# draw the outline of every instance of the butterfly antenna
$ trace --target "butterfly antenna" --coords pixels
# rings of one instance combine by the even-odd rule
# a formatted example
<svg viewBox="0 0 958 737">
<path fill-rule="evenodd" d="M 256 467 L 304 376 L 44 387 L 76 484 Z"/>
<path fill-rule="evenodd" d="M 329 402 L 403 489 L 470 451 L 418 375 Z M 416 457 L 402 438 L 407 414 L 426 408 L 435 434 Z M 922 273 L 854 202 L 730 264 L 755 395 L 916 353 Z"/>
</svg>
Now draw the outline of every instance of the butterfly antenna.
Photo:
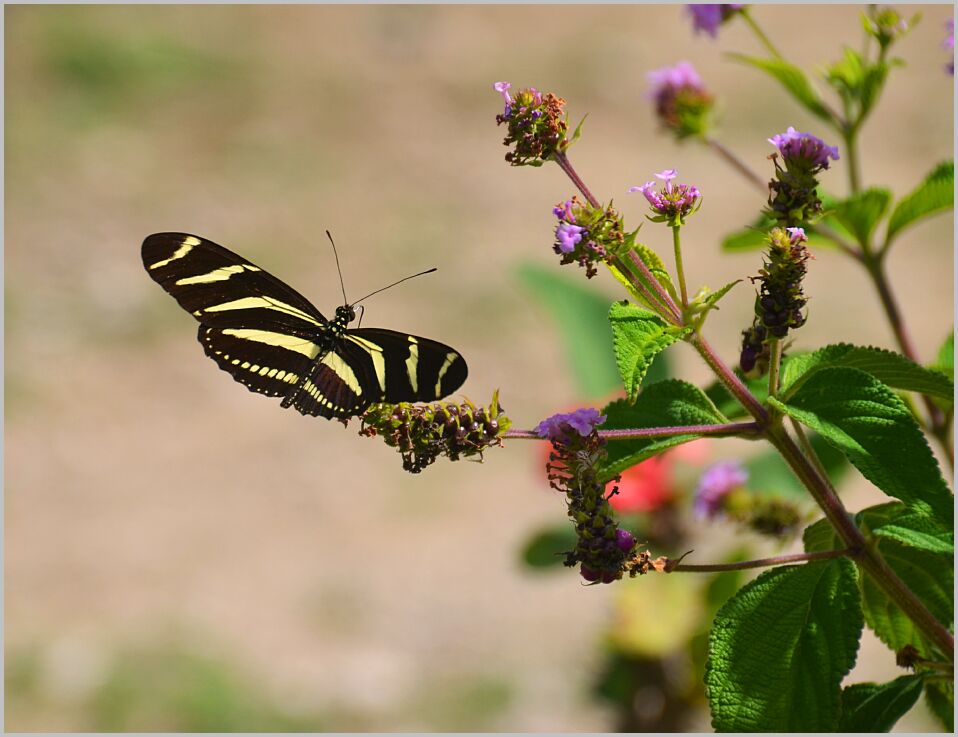
<svg viewBox="0 0 958 737">
<path fill-rule="evenodd" d="M 325 230 L 326 234 L 332 245 L 333 250 L 339 276 L 344 299 L 343 304 L 348 304 L 348 300 L 346 296 L 344 284 L 338 256 L 334 241 L 329 230 Z"/>
<path fill-rule="evenodd" d="M 437 271 L 436 267 L 408 276 L 380 289 L 376 290 L 351 304 L 354 306 L 372 296 L 395 286 L 401 283 L 417 277 Z"/>
</svg>

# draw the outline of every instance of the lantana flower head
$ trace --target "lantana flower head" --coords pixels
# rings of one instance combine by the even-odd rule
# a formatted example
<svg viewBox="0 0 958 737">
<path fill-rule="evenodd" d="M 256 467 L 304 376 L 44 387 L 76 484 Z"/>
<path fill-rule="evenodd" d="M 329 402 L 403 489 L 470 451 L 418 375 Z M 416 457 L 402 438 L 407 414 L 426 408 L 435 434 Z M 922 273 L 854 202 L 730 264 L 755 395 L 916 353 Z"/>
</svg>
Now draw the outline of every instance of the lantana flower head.
<svg viewBox="0 0 958 737">
<path fill-rule="evenodd" d="M 596 208 L 573 197 L 556 205 L 553 209 L 553 213 L 559 221 L 555 229 L 554 252 L 560 255 L 562 265 L 577 263 L 586 270 L 586 278 L 591 278 L 598 273 L 596 264 L 606 260 L 610 254 L 629 242 L 630 237 L 623 233 L 622 217 L 610 205 L 605 208 Z"/>
<path fill-rule="evenodd" d="M 816 171 L 829 168 L 829 159 L 838 160 L 839 156 L 838 148 L 834 146 L 829 146 L 821 139 L 808 132 L 799 132 L 790 126 L 785 133 L 775 135 L 767 140 L 778 149 L 788 169 L 796 167 L 809 171 Z"/>
<path fill-rule="evenodd" d="M 737 461 L 721 461 L 704 470 L 694 494 L 693 509 L 700 518 L 711 519 L 722 515 L 725 502 L 728 496 L 745 485 L 748 480 L 748 473 Z"/>
<path fill-rule="evenodd" d="M 573 438 L 576 433 L 581 437 L 588 437 L 600 425 L 606 421 L 607 417 L 594 408 L 581 408 L 569 413 L 558 413 L 540 422 L 533 430 L 539 437 L 559 442 L 563 442 Z"/>
<path fill-rule="evenodd" d="M 715 99 L 707 92 L 698 73 L 689 61 L 681 61 L 673 67 L 665 67 L 649 72 L 647 76 L 650 87 L 647 96 L 654 102 L 657 117 L 664 128 L 674 133 L 678 139 L 704 135 L 709 125 L 709 117 Z"/>
<path fill-rule="evenodd" d="M 744 7 L 744 4 L 690 4 L 686 6 L 693 22 L 693 30 L 697 33 L 703 31 L 713 38 L 717 36 L 718 28 L 740 9 Z"/>
<path fill-rule="evenodd" d="M 665 182 L 664 188 L 656 189 L 655 181 L 647 181 L 643 186 L 633 186 L 628 189 L 628 193 L 641 192 L 649 203 L 656 215 L 649 218 L 655 222 L 667 222 L 673 227 L 682 225 L 685 218 L 696 211 L 701 204 L 701 193 L 694 185 L 682 184 L 673 184 L 672 180 L 676 178 L 678 172 L 673 168 L 654 175 Z"/>
</svg>

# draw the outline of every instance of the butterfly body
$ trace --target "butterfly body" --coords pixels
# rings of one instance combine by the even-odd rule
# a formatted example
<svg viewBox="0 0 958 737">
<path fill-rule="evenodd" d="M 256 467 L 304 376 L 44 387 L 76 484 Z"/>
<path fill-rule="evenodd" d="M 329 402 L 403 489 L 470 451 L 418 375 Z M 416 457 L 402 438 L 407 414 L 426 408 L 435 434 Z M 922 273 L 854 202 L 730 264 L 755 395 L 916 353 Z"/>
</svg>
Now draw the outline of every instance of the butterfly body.
<svg viewBox="0 0 958 737">
<path fill-rule="evenodd" d="M 432 401 L 449 395 L 461 386 L 467 375 L 467 364 L 457 351 L 437 341 L 391 330 L 375 328 L 348 329 L 356 314 L 351 305 L 341 305 L 329 321 L 309 301 L 290 286 L 235 253 L 202 237 L 183 233 L 159 233 L 146 237 L 142 249 L 143 264 L 150 276 L 199 322 L 198 339 L 209 357 L 251 391 L 282 399 L 281 407 L 293 407 L 302 414 L 342 419 L 362 414 L 374 402 Z"/>
</svg>

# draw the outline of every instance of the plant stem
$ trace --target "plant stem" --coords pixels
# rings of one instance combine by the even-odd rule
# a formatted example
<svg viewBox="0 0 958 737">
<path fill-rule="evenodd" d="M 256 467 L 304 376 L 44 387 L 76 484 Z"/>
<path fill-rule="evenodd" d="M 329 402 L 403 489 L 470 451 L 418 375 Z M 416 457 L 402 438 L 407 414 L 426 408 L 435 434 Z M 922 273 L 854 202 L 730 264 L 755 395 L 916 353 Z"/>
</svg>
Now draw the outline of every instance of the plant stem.
<svg viewBox="0 0 958 737">
<path fill-rule="evenodd" d="M 855 557 L 857 551 L 850 549 L 793 554 L 733 563 L 717 564 L 678 564 L 673 568 L 665 568 L 669 572 L 718 572 L 742 570 L 775 566 L 789 563 L 831 559 L 842 557 Z"/>
<path fill-rule="evenodd" d="M 779 374 L 782 356 L 782 341 L 778 338 L 769 338 L 770 357 L 769 368 L 769 388 L 768 390 L 769 396 L 776 396 L 779 389 Z"/>
<path fill-rule="evenodd" d="M 698 352 L 730 392 L 755 419 L 762 428 L 767 423 L 769 418 L 767 410 L 755 397 L 741 380 L 717 355 L 703 336 L 699 333 L 693 333 L 688 339 L 689 344 Z"/>
<path fill-rule="evenodd" d="M 649 439 L 691 434 L 714 436 L 756 436 L 760 431 L 759 426 L 753 422 L 682 426 L 597 430 L 598 436 L 607 440 L 618 440 Z M 529 430 L 518 430 L 510 429 L 505 432 L 502 437 L 510 439 L 544 440 L 540 436 Z"/>
<path fill-rule="evenodd" d="M 783 58 L 771 41 L 761 29 L 751 15 L 748 8 L 741 8 L 739 13 L 745 20 L 756 36 L 772 56 L 779 59 Z"/>
<path fill-rule="evenodd" d="M 676 273 L 679 283 L 683 309 L 688 307 L 688 300 L 686 283 L 681 251 L 680 232 L 680 226 L 672 226 L 673 241 L 673 245 L 676 267 Z"/>
<path fill-rule="evenodd" d="M 855 194 L 859 192 L 861 188 L 860 166 L 857 148 L 857 128 L 846 128 L 844 134 L 844 140 L 846 151 L 848 165 L 850 193 Z M 866 244 L 862 244 L 863 248 Z"/>
<path fill-rule="evenodd" d="M 600 208 L 602 206 L 578 175 L 572 166 L 567 156 L 564 152 L 558 152 L 554 154 L 553 158 L 563 171 L 572 181 L 589 203 L 591 205 L 596 208 Z"/>
<path fill-rule="evenodd" d="M 820 475 L 781 426 L 769 428 L 767 436 L 814 498 L 837 533 L 849 549 L 861 552 L 855 559 L 858 564 L 921 631 L 932 641 L 953 661 L 954 655 L 954 638 L 945 626 L 940 623 L 921 601 L 904 583 L 875 549 L 869 545 L 846 511 L 827 478 Z"/>
<path fill-rule="evenodd" d="M 762 192 L 767 193 L 768 187 L 768 183 L 756 172 L 749 167 L 729 149 L 716 139 L 707 137 L 703 140 L 707 145 L 729 164 L 749 182 Z"/>
</svg>

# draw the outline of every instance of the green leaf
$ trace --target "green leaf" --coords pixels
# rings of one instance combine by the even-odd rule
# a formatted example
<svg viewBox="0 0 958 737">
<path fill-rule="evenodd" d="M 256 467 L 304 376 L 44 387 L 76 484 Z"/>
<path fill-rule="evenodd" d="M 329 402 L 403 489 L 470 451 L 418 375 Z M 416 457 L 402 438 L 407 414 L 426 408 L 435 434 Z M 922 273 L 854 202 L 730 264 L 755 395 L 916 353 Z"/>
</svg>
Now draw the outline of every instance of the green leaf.
<svg viewBox="0 0 958 737">
<path fill-rule="evenodd" d="M 828 367 L 815 371 L 785 403 L 770 397 L 767 401 L 779 410 L 816 431 L 843 453 L 869 481 L 886 493 L 919 510 L 930 510 L 949 529 L 953 527 L 953 497 L 940 471 L 938 464 L 914 418 L 900 397 L 874 377 L 856 368 Z"/>
<path fill-rule="evenodd" d="M 822 518 L 805 529 L 803 533 L 803 544 L 805 552 L 822 552 L 842 549 L 845 547 L 841 542 L 836 533 L 834 528 L 827 518 Z"/>
<path fill-rule="evenodd" d="M 897 502 L 891 502 L 861 510 L 856 516 L 856 524 L 867 533 L 875 537 L 893 540 L 905 546 L 917 548 L 928 552 L 952 556 L 954 552 L 954 536 L 952 531 L 946 529 L 933 518 Z"/>
<path fill-rule="evenodd" d="M 885 684 L 865 683 L 851 685 L 844 688 L 842 694 L 842 715 L 837 731 L 845 733 L 850 732 L 889 732 L 901 717 L 911 709 L 922 692 L 924 678 L 920 675 L 905 675 Z"/>
<path fill-rule="evenodd" d="M 940 212 L 953 210 L 954 204 L 954 162 L 949 160 L 938 165 L 915 190 L 898 202 L 890 216 L 886 240 L 888 244 L 906 227 L 922 219 Z"/>
<path fill-rule="evenodd" d="M 539 569 L 560 566 L 564 565 L 564 552 L 575 549 L 577 538 L 574 530 L 568 523 L 563 525 L 546 527 L 533 534 L 527 541 L 521 553 L 522 560 L 528 567 Z"/>
<path fill-rule="evenodd" d="M 951 557 L 903 545 L 891 539 L 879 539 L 878 552 L 912 592 L 918 597 L 938 620 L 947 626 L 953 621 L 953 598 L 954 582 L 953 561 Z M 860 582 L 865 620 L 881 641 L 896 652 L 909 644 L 915 646 L 925 658 L 935 657 L 935 649 L 915 625 L 875 582 L 870 576 L 863 576 Z"/>
<path fill-rule="evenodd" d="M 845 558 L 770 569 L 745 586 L 718 612 L 711 631 L 705 679 L 714 729 L 721 731 L 752 732 L 835 731 L 841 714 L 841 681 L 855 663 L 862 626 L 862 613 L 856 586 L 856 573 L 853 564 Z"/>
<path fill-rule="evenodd" d="M 613 275 L 639 303 L 654 310 L 655 305 L 651 304 L 633 284 L 631 279 L 636 279 L 648 289 L 651 293 L 655 294 L 654 286 L 649 281 L 633 263 L 627 256 L 620 259 L 630 274 L 628 276 L 612 264 L 608 264 L 608 268 Z M 676 293 L 675 289 L 664 263 L 656 252 L 641 243 L 633 243 L 632 248 L 635 253 L 662 287 L 675 299 Z M 629 239 L 633 239 L 636 233 L 631 233 Z"/>
<path fill-rule="evenodd" d="M 758 491 L 762 491 L 772 494 L 808 499 L 808 490 L 797 478 L 792 470 L 776 450 L 770 449 L 749 458 L 744 464 L 749 474 L 748 488 Z M 822 463 L 832 483 L 838 485 L 850 466 L 844 455 L 816 433 L 809 433 L 809 440 L 819 459 Z"/>
<path fill-rule="evenodd" d="M 775 79 L 801 104 L 810 112 L 817 117 L 831 123 L 832 119 L 819 94 L 800 68 L 781 59 L 764 59 L 731 52 L 728 56 L 733 59 L 750 65 L 767 73 Z"/>
<path fill-rule="evenodd" d="M 656 314 L 624 301 L 613 303 L 609 311 L 609 320 L 612 331 L 617 365 L 630 402 L 634 402 L 637 398 L 640 386 L 652 361 L 657 354 L 692 330 L 688 328 L 678 328 L 671 326 Z"/>
<path fill-rule="evenodd" d="M 888 208 L 891 198 L 891 194 L 889 190 L 881 188 L 869 188 L 835 204 L 832 214 L 834 218 L 850 231 L 860 244 L 865 244 L 870 242 L 871 235 Z"/>
<path fill-rule="evenodd" d="M 953 380 L 954 374 L 954 357 L 953 330 L 946 339 L 939 350 L 934 368 L 933 369 L 943 373 Z"/>
<path fill-rule="evenodd" d="M 836 366 L 855 368 L 868 373 L 883 383 L 895 389 L 917 392 L 951 402 L 954 394 L 954 384 L 940 372 L 920 366 L 901 354 L 883 349 L 871 347 L 860 347 L 848 344 L 832 344 L 814 352 L 789 356 L 782 364 L 780 399 L 787 401 L 815 371 Z"/>
<path fill-rule="evenodd" d="M 929 708 L 943 726 L 946 733 L 954 733 L 954 686 L 953 682 L 934 681 L 926 683 L 925 692 L 925 699 Z"/>
<path fill-rule="evenodd" d="M 627 400 L 618 400 L 611 403 L 601 411 L 608 418 L 602 426 L 602 430 L 617 429 L 719 424 L 728 422 L 703 392 L 693 385 L 679 380 L 669 380 L 650 385 L 642 390 L 634 404 L 630 404 Z M 608 457 L 599 467 L 599 481 L 607 481 L 628 468 L 669 448 L 699 438 L 700 434 L 688 433 L 669 437 L 610 441 L 607 446 Z"/>
<path fill-rule="evenodd" d="M 517 274 L 522 284 L 555 320 L 565 345 L 568 364 L 572 370 L 578 392 L 587 397 L 601 397 L 617 390 L 621 384 L 612 351 L 612 335 L 608 320 L 609 297 L 581 285 L 580 280 L 531 263 L 519 265 Z"/>
</svg>

